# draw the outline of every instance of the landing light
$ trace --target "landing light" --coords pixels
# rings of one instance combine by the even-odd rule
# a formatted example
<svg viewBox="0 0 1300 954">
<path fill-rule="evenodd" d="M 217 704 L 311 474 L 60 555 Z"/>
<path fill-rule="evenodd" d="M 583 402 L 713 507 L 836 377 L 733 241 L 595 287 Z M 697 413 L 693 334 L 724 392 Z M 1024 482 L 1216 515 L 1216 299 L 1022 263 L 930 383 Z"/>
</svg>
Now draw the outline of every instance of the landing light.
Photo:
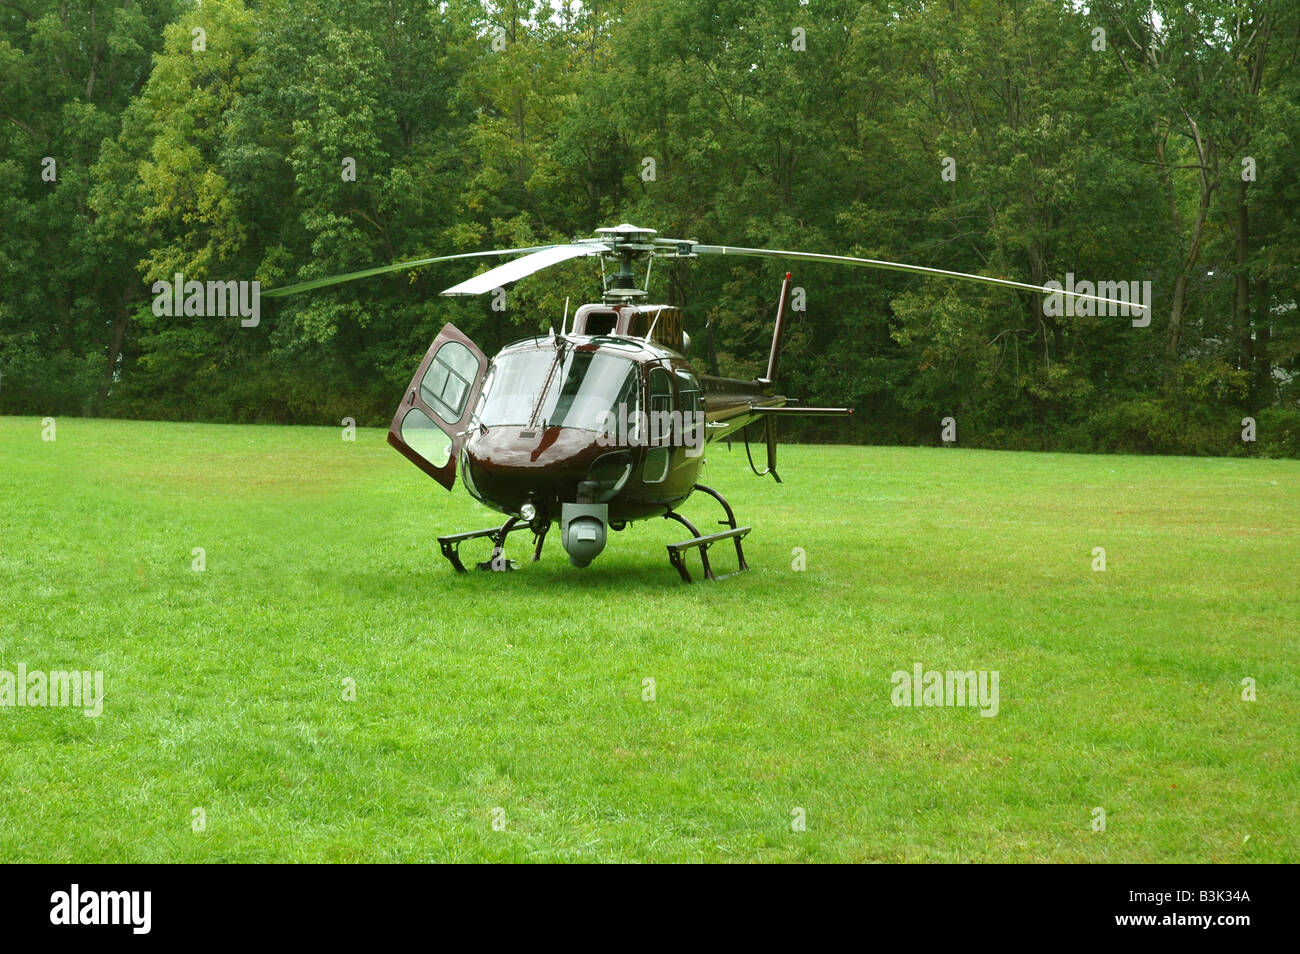
<svg viewBox="0 0 1300 954">
<path fill-rule="evenodd" d="M 535 519 L 537 511 L 535 505 L 530 502 L 525 502 L 520 509 L 520 516 L 523 521 L 530 523 Z"/>
</svg>

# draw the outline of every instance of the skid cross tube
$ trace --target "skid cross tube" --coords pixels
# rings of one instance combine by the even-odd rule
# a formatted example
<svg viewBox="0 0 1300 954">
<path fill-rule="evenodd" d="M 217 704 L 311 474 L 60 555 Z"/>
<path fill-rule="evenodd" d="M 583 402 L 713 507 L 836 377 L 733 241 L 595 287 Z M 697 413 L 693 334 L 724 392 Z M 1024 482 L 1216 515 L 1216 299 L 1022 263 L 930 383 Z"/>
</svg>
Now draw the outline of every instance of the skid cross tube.
<svg viewBox="0 0 1300 954">
<path fill-rule="evenodd" d="M 507 536 L 511 533 L 528 526 L 517 517 L 512 516 L 501 526 L 437 537 L 442 553 L 458 573 L 467 572 L 459 556 L 459 546 L 466 541 L 490 536 L 493 543 L 493 550 L 489 560 L 476 565 L 480 568 L 495 569 L 497 559 L 501 556 Z M 540 538 L 533 559 L 537 560 L 540 555 L 541 541 Z M 509 567 L 508 560 L 504 567 Z"/>
<path fill-rule="evenodd" d="M 727 518 L 717 522 L 729 529 L 702 536 L 698 529 L 687 519 L 670 510 L 664 516 L 682 523 L 693 535 L 693 539 L 667 546 L 670 562 L 678 571 L 684 582 L 691 583 L 692 579 L 685 563 L 684 552 L 693 548 L 699 548 L 705 578 L 711 580 L 722 579 L 713 573 L 708 553 L 709 547 L 714 543 L 729 539 L 734 541 L 738 562 L 738 573 L 747 570 L 748 566 L 745 560 L 741 541 L 751 528 L 738 526 L 732 508 L 722 495 L 706 485 L 697 484 L 694 489 L 706 492 L 722 505 Z"/>
</svg>

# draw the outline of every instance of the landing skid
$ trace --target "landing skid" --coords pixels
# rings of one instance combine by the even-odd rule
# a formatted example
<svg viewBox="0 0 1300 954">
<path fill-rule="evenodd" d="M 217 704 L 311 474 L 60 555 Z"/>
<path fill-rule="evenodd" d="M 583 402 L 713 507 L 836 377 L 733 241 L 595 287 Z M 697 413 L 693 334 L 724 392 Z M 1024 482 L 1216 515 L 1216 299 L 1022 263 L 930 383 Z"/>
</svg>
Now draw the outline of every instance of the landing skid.
<svg viewBox="0 0 1300 954">
<path fill-rule="evenodd" d="M 459 556 L 459 546 L 466 541 L 488 537 L 492 539 L 493 549 L 488 560 L 476 563 L 476 569 L 501 572 L 513 570 L 517 567 L 517 563 L 504 557 L 504 545 L 509 534 L 530 526 L 517 517 L 511 517 L 502 526 L 444 536 L 437 538 L 442 552 L 459 574 L 467 571 Z M 539 560 L 548 527 L 543 529 L 536 537 L 532 563 Z"/>
<path fill-rule="evenodd" d="M 670 561 L 677 570 L 685 583 L 693 582 L 686 565 L 684 552 L 698 547 L 705 578 L 711 580 L 724 579 L 734 574 L 727 574 L 721 577 L 714 574 L 710 563 L 708 549 L 714 543 L 729 539 L 734 541 L 738 563 L 738 573 L 749 569 L 742 550 L 742 539 L 752 528 L 738 526 L 732 508 L 722 495 L 706 485 L 696 484 L 694 489 L 708 494 L 716 499 L 724 509 L 726 519 L 718 521 L 726 530 L 702 536 L 699 531 L 690 521 L 671 510 L 664 514 L 665 518 L 675 520 L 683 525 L 694 535 L 693 539 L 667 546 Z"/>
<path fill-rule="evenodd" d="M 692 549 L 698 549 L 705 578 L 711 580 L 724 579 L 735 574 L 718 575 L 714 573 L 708 551 L 712 544 L 731 539 L 735 547 L 739 573 L 749 568 L 743 553 L 742 540 L 752 529 L 747 526 L 738 526 L 733 509 L 722 495 L 706 485 L 696 483 L 694 490 L 701 491 L 715 498 L 724 510 L 725 518 L 717 522 L 727 529 L 709 534 L 701 534 L 698 528 L 683 516 L 670 510 L 663 517 L 679 522 L 691 532 L 693 538 L 667 546 L 669 558 L 684 582 L 693 582 L 686 564 L 685 554 Z M 510 517 L 502 526 L 437 537 L 443 555 L 458 573 L 468 572 L 459 555 L 459 545 L 471 540 L 490 538 L 494 546 L 489 559 L 475 564 L 478 570 L 503 572 L 516 569 L 519 564 L 504 557 L 505 542 L 510 534 L 530 527 L 518 517 Z M 535 544 L 531 562 L 539 561 L 549 525 L 535 536 Z"/>
</svg>

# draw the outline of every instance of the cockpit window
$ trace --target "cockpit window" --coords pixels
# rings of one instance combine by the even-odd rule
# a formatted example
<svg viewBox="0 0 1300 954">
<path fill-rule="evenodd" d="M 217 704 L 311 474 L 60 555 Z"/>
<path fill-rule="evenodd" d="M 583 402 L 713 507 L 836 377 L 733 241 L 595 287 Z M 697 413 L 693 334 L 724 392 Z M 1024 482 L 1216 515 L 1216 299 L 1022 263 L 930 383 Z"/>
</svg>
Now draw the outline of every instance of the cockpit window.
<svg viewBox="0 0 1300 954">
<path fill-rule="evenodd" d="M 512 353 L 496 358 L 485 387 L 477 418 L 485 426 L 527 426 L 538 403 L 542 385 L 550 379 L 546 394 L 541 399 L 537 423 L 547 427 L 566 427 L 600 431 L 607 427 L 607 413 L 618 419 L 620 404 L 627 405 L 628 420 L 634 420 L 639 407 L 639 382 L 636 365 L 628 359 L 598 352 L 538 350 Z"/>
</svg>

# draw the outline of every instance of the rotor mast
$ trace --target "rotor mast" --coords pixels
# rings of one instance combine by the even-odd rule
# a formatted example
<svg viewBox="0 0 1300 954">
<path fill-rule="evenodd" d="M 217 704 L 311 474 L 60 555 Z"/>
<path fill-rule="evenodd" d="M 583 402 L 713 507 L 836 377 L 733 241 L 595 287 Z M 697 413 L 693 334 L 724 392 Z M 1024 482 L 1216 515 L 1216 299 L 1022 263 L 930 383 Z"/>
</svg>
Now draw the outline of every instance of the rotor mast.
<svg viewBox="0 0 1300 954">
<path fill-rule="evenodd" d="M 627 223 L 615 226 L 596 229 L 602 243 L 608 247 L 608 251 L 602 254 L 602 258 L 615 261 L 618 270 L 604 280 L 602 291 L 604 303 L 609 304 L 627 303 L 647 295 L 647 289 L 641 286 L 633 269 L 633 262 L 643 258 L 647 259 L 647 280 L 649 273 L 649 266 L 656 248 L 654 237 L 658 230 L 639 228 Z"/>
</svg>

